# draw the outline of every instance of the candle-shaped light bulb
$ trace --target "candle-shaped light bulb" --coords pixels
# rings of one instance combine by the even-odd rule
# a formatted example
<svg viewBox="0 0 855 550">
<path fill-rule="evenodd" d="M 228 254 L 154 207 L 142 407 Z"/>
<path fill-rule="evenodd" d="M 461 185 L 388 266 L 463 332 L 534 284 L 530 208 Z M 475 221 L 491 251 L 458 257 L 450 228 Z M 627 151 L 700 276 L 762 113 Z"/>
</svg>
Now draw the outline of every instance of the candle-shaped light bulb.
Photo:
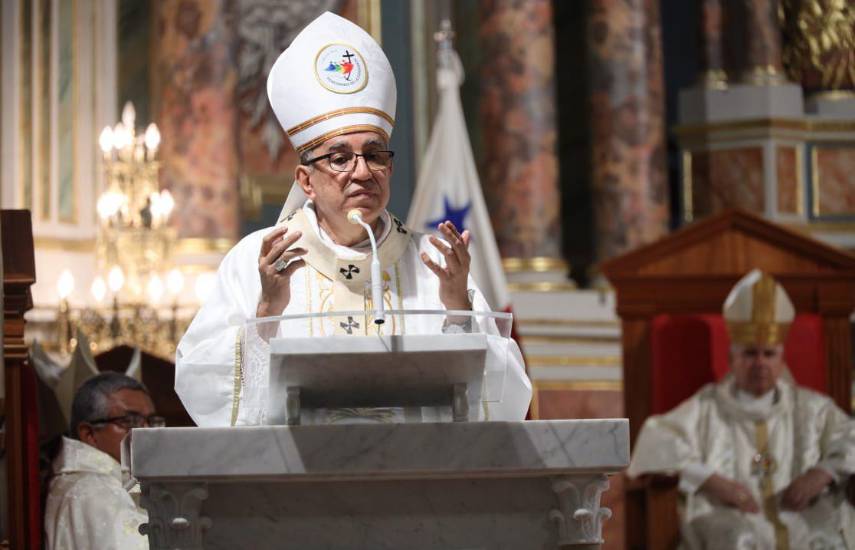
<svg viewBox="0 0 855 550">
<path fill-rule="evenodd" d="M 121 121 L 128 130 L 132 132 L 135 124 L 135 109 L 132 103 L 129 101 L 125 103 L 122 112 Z"/>
<path fill-rule="evenodd" d="M 182 272 L 177 267 L 168 272 L 166 280 L 168 290 L 174 297 L 180 294 L 184 286 L 184 277 Z"/>
<path fill-rule="evenodd" d="M 160 202 L 162 215 L 164 220 L 168 219 L 175 206 L 175 202 L 171 194 L 168 190 L 165 189 L 160 192 Z"/>
<path fill-rule="evenodd" d="M 97 276 L 93 281 L 90 291 L 97 304 L 100 304 L 104 299 L 106 295 L 107 289 L 106 285 L 103 278 L 101 276 Z"/>
<path fill-rule="evenodd" d="M 150 156 L 153 156 L 157 149 L 160 143 L 161 137 L 160 133 L 157 127 L 154 123 L 150 123 L 147 128 L 144 135 L 144 141 L 146 148 L 149 152 Z"/>
<path fill-rule="evenodd" d="M 108 274 L 108 285 L 111 291 L 116 294 L 121 290 L 124 285 L 125 281 L 125 277 L 122 269 L 118 266 L 113 266 L 110 270 Z"/>
<path fill-rule="evenodd" d="M 57 284 L 57 291 L 60 299 L 65 300 L 70 296 L 74 289 L 75 280 L 69 269 L 64 269 L 60 275 Z"/>
<path fill-rule="evenodd" d="M 113 131 L 110 126 L 106 126 L 102 131 L 99 137 L 99 145 L 103 153 L 107 155 L 112 151 L 113 145 Z"/>
<path fill-rule="evenodd" d="M 159 304 L 164 292 L 164 285 L 161 277 L 157 274 L 153 274 L 149 280 L 146 289 L 147 294 L 150 301 L 153 305 Z"/>
<path fill-rule="evenodd" d="M 116 124 L 113 130 L 113 146 L 118 152 L 124 149 L 131 143 L 131 137 L 126 127 L 121 122 Z"/>
</svg>

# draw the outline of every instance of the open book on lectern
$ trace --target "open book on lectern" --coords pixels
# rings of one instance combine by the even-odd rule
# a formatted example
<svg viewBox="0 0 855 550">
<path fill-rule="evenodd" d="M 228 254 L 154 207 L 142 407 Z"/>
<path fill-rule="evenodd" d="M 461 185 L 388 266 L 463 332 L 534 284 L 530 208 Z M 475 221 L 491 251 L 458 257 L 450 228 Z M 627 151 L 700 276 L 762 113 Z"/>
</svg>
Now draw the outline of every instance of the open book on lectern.
<svg viewBox="0 0 855 550">
<path fill-rule="evenodd" d="M 435 310 L 387 310 L 384 324 L 376 324 L 370 312 L 354 311 L 291 315 L 249 320 L 244 327 L 241 349 L 244 378 L 240 382 L 245 394 L 241 396 L 241 407 L 258 408 L 263 423 L 274 425 L 324 424 L 329 423 L 471 421 L 484 419 L 488 404 L 502 401 L 508 365 L 512 316 L 508 313 Z"/>
</svg>

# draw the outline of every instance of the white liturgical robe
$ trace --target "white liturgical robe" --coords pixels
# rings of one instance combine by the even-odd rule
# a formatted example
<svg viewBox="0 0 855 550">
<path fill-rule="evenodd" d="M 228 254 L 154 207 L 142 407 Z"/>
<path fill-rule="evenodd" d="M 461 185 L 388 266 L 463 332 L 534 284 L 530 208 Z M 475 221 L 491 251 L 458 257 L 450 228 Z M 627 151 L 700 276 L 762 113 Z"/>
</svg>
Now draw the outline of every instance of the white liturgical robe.
<svg viewBox="0 0 855 550">
<path fill-rule="evenodd" d="M 269 363 L 265 357 L 253 357 L 246 347 L 263 349 L 263 341 L 244 326 L 244 321 L 254 319 L 261 290 L 258 261 L 262 240 L 272 227 L 252 233 L 240 241 L 224 258 L 217 272 L 217 281 L 212 294 L 197 314 L 178 346 L 176 357 L 176 390 L 189 414 L 199 426 L 256 425 L 265 423 Z M 372 318 L 371 295 L 366 290 L 370 277 L 371 252 L 366 242 L 350 248 L 334 244 L 318 225 L 312 202 L 308 202 L 279 221 L 288 225 L 288 231 L 300 230 L 303 234 L 295 246 L 306 248 L 305 265 L 294 272 L 290 282 L 291 300 L 282 315 L 344 311 L 365 311 L 366 315 L 355 331 L 339 322 L 314 320 L 279 325 L 279 336 L 312 336 L 359 333 L 366 334 Z M 424 251 L 436 262 L 442 264 L 444 260 L 425 235 L 415 233 L 384 211 L 378 243 L 378 254 L 382 271 L 384 304 L 390 310 L 445 310 L 439 299 L 439 279 L 421 261 L 419 254 Z M 512 340 L 506 351 L 487 350 L 508 358 L 502 400 L 484 404 L 481 417 L 490 420 L 519 420 L 524 418 L 530 401 L 531 389 L 518 346 Z M 383 326 L 386 334 L 425 333 L 428 329 L 392 315 Z M 488 304 L 470 276 L 468 287 L 473 311 L 489 311 Z M 496 329 L 487 322 L 479 329 L 489 334 Z M 498 345 L 488 337 L 488 349 Z"/>
<path fill-rule="evenodd" d="M 648 418 L 637 439 L 628 473 L 632 478 L 647 473 L 679 474 L 686 500 L 683 512 L 683 544 L 688 549 L 780 548 L 788 542 L 789 548 L 822 550 L 855 548 L 855 513 L 844 495 L 847 478 L 855 472 L 855 423 L 827 397 L 783 380 L 779 381 L 767 406 L 761 401 L 750 403 L 738 397 L 731 375 L 718 384 L 709 384 L 669 413 Z M 755 514 L 739 512 L 713 500 L 697 489 L 706 478 L 697 471 L 716 473 L 744 484 L 752 493 L 762 512 Z M 785 511 L 780 505 L 781 494 L 796 477 L 814 467 L 826 469 L 836 481 L 802 512 Z M 758 451 L 765 441 L 766 453 Z"/>
<path fill-rule="evenodd" d="M 51 550 L 86 549 L 115 550 L 149 549 L 148 538 L 138 532 L 139 526 L 148 520 L 147 512 L 139 507 L 132 495 L 125 488 L 120 464 L 109 455 L 89 445 L 73 439 L 63 438 L 62 450 L 53 463 L 53 477 L 50 482 L 45 514 L 46 549 Z"/>
</svg>

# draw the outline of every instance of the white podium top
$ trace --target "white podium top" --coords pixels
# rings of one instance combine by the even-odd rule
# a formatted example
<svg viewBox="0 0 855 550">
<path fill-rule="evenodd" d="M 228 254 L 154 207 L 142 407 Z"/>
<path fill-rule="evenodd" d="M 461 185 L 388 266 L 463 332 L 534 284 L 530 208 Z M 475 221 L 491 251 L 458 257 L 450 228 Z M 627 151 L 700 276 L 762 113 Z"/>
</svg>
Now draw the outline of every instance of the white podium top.
<svg viewBox="0 0 855 550">
<path fill-rule="evenodd" d="M 611 473 L 624 469 L 629 463 L 629 432 L 627 418 L 512 422 L 282 426 L 215 428 L 146 428 L 133 430 L 130 445 L 130 473 L 141 481 L 164 479 L 200 480 L 241 482 L 256 479 L 275 479 L 279 481 L 307 481 L 371 479 L 537 477 L 594 472 Z"/>
</svg>

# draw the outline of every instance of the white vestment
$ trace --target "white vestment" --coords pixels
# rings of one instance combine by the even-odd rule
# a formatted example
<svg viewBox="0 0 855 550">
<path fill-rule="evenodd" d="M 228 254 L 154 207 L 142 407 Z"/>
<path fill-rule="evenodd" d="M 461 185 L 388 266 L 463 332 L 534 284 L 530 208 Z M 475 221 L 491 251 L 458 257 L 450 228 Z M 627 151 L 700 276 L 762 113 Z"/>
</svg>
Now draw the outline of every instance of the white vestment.
<svg viewBox="0 0 855 550">
<path fill-rule="evenodd" d="M 273 228 L 253 232 L 240 241 L 224 258 L 217 272 L 217 281 L 212 294 L 199 311 L 179 344 L 176 355 L 176 390 L 189 414 L 199 426 L 257 425 L 265 422 L 269 362 L 265 355 L 266 343 L 245 321 L 255 318 L 261 287 L 258 264 L 262 240 Z M 290 301 L 282 315 L 344 311 L 366 312 L 363 318 L 355 320 L 356 332 L 336 319 L 281 323 L 278 330 L 279 336 L 314 336 L 359 333 L 364 334 L 373 324 L 370 292 L 365 292 L 369 281 L 371 252 L 361 244 L 351 249 L 334 244 L 319 227 L 312 203 L 307 203 L 279 221 L 287 225 L 289 232 L 300 230 L 303 235 L 295 245 L 307 250 L 306 265 L 295 271 L 290 280 Z M 381 219 L 383 227 L 378 239 L 378 251 L 382 272 L 385 308 L 396 310 L 445 310 L 439 298 L 439 279 L 421 261 L 419 254 L 424 251 L 439 265 L 445 261 L 425 236 L 413 232 L 385 211 Z M 489 337 L 497 328 L 488 320 L 476 329 L 488 334 L 488 355 L 507 357 L 507 369 L 501 401 L 485 403 L 480 417 L 490 420 L 520 420 L 525 417 L 531 397 L 531 385 L 525 373 L 521 354 L 515 342 Z M 443 332 L 442 324 L 419 323 L 393 315 L 388 317 L 383 329 L 388 334 Z M 468 286 L 473 311 L 489 311 L 489 306 L 470 276 Z"/>
<path fill-rule="evenodd" d="M 139 526 L 148 520 L 147 512 L 140 507 L 124 485 L 120 464 L 109 455 L 89 445 L 73 439 L 63 438 L 62 450 L 53 463 L 53 477 L 50 482 L 45 513 L 46 550 L 92 549 L 107 550 L 149 549 L 148 538 L 138 532 Z"/>
<path fill-rule="evenodd" d="M 680 474 L 685 497 L 682 534 L 684 547 L 692 549 L 759 548 L 780 548 L 784 538 L 789 539 L 789 548 L 817 550 L 855 548 L 855 512 L 845 497 L 846 482 L 855 469 L 855 423 L 827 397 L 783 380 L 779 381 L 768 407 L 757 407 L 738 400 L 732 375 L 719 383 L 708 385 L 667 414 L 648 417 L 638 436 L 628 474 L 633 477 L 648 473 Z M 761 509 L 757 514 L 741 513 L 709 498 L 697 489 L 705 478 L 686 483 L 681 477 L 694 477 L 697 470 L 705 470 L 738 481 L 750 490 Z M 797 512 L 783 510 L 780 505 L 781 494 L 795 478 L 815 466 L 829 471 L 836 480 L 805 510 Z M 766 439 L 766 453 L 757 451 Z"/>
</svg>

